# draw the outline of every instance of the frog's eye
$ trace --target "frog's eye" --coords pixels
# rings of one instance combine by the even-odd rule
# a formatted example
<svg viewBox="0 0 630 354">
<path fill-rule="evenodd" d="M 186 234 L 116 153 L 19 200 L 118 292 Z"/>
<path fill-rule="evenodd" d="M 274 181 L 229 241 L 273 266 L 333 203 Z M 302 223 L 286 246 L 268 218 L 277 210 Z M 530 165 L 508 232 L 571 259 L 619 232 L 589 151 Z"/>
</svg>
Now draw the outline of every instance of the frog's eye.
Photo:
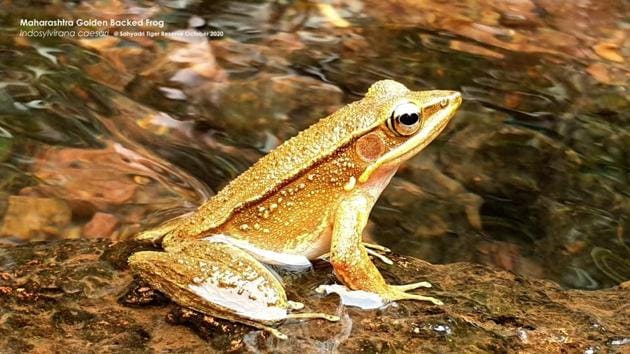
<svg viewBox="0 0 630 354">
<path fill-rule="evenodd" d="M 387 123 L 389 129 L 398 135 L 407 136 L 411 135 L 417 132 L 421 125 L 420 117 L 421 117 L 419 108 L 414 104 L 410 102 L 407 102 L 397 105 Z"/>
</svg>

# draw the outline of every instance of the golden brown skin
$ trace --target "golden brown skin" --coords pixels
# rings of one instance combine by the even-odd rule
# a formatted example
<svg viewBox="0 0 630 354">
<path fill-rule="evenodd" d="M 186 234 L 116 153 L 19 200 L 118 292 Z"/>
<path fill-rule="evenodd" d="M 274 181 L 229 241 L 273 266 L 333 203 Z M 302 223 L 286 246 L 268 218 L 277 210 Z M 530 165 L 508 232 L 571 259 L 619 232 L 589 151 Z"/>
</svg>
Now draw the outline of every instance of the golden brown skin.
<svg viewBox="0 0 630 354">
<path fill-rule="evenodd" d="M 385 302 L 406 299 L 426 300 L 438 304 L 439 300 L 405 292 L 428 284 L 424 282 L 400 286 L 388 285 L 370 260 L 361 237 L 372 207 L 400 164 L 424 148 L 442 131 L 461 103 L 460 93 L 452 91 L 410 91 L 399 82 L 384 80 L 373 84 L 364 98 L 343 108 L 289 140 L 261 159 L 193 213 L 170 221 L 160 227 L 140 234 L 138 239 L 161 240 L 166 252 L 141 252 L 130 257 L 129 263 L 135 271 L 180 304 L 220 317 L 272 330 L 264 325 L 297 315 L 282 315 L 287 311 L 300 306 L 288 301 L 281 285 L 259 262 L 292 264 L 296 261 L 316 258 L 328 252 L 338 279 L 350 289 L 368 291 L 379 295 Z M 247 300 L 270 311 L 262 313 L 247 307 Z M 322 317 L 322 314 L 302 314 L 302 317 Z"/>
</svg>

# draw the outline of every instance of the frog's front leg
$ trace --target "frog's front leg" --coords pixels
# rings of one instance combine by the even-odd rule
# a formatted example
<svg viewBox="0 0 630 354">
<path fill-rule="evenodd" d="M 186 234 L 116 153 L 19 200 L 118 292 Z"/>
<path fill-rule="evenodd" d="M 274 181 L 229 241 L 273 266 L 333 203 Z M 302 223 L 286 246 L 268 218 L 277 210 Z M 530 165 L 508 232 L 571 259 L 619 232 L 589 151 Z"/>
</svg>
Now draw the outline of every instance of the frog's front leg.
<svg viewBox="0 0 630 354">
<path fill-rule="evenodd" d="M 361 239 L 362 231 L 366 225 L 371 207 L 368 197 L 360 193 L 356 193 L 340 203 L 334 217 L 330 259 L 337 276 L 346 286 L 353 290 L 362 290 L 378 294 L 386 302 L 401 300 L 419 300 L 428 301 L 438 305 L 443 304 L 440 300 L 430 297 L 407 293 L 406 291 L 421 287 L 426 287 L 431 285 L 425 282 L 404 285 L 391 285 L 387 284 L 378 270 L 370 260 L 366 249 L 362 244 Z"/>
<path fill-rule="evenodd" d="M 302 304 L 288 300 L 282 285 L 275 275 L 251 255 L 241 249 L 226 243 L 197 240 L 174 244 L 166 244 L 168 252 L 139 252 L 128 258 L 131 268 L 154 287 L 164 293 L 176 303 L 213 316 L 242 323 L 268 331 L 280 338 L 287 338 L 281 332 L 269 326 L 285 319 L 294 318 L 321 318 L 333 321 L 339 320 L 336 316 L 316 313 L 306 313 L 292 314 L 287 312 L 303 308 Z"/>
</svg>

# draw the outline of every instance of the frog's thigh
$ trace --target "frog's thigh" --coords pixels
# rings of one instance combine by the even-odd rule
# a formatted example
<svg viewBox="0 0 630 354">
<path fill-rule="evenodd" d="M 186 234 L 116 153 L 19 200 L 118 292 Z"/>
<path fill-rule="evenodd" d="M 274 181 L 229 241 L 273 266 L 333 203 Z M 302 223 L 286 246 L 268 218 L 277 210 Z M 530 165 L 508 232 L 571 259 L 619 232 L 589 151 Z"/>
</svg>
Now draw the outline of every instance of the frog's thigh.
<svg viewBox="0 0 630 354">
<path fill-rule="evenodd" d="M 262 323 L 270 323 L 287 318 L 287 310 L 290 304 L 287 300 L 285 292 L 279 280 L 266 268 L 248 253 L 229 244 L 192 241 L 183 244 L 175 250 L 167 252 L 138 252 L 130 257 L 129 262 L 132 269 L 153 286 L 164 293 L 180 305 L 194 309 L 204 313 L 231 320 L 244 319 Z"/>
</svg>

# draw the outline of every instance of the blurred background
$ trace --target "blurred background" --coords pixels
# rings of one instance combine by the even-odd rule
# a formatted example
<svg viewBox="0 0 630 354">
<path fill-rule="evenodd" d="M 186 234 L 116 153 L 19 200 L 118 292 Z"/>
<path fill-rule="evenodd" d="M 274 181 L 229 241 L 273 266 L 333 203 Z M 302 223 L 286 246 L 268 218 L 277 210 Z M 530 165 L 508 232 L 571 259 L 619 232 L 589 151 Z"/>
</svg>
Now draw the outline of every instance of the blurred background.
<svg viewBox="0 0 630 354">
<path fill-rule="evenodd" d="M 141 230 L 196 207 L 278 144 L 349 102 L 360 99 L 372 82 L 389 77 L 415 89 L 453 89 L 463 91 L 464 105 L 440 138 L 403 166 L 374 208 L 366 237 L 402 253 L 437 263 L 465 261 L 489 264 L 532 277 L 551 279 L 568 288 L 594 289 L 608 287 L 630 279 L 630 179 L 629 2 L 610 0 L 412 1 L 341 0 L 321 1 L 0 1 L 0 243 L 3 247 L 33 241 L 86 237 L 122 240 Z M 152 19 L 165 25 L 71 27 L 20 25 L 20 19 Z M 106 36 L 53 35 L 42 39 L 25 31 L 106 31 Z M 198 31 L 200 36 L 155 36 L 155 32 Z"/>
</svg>

